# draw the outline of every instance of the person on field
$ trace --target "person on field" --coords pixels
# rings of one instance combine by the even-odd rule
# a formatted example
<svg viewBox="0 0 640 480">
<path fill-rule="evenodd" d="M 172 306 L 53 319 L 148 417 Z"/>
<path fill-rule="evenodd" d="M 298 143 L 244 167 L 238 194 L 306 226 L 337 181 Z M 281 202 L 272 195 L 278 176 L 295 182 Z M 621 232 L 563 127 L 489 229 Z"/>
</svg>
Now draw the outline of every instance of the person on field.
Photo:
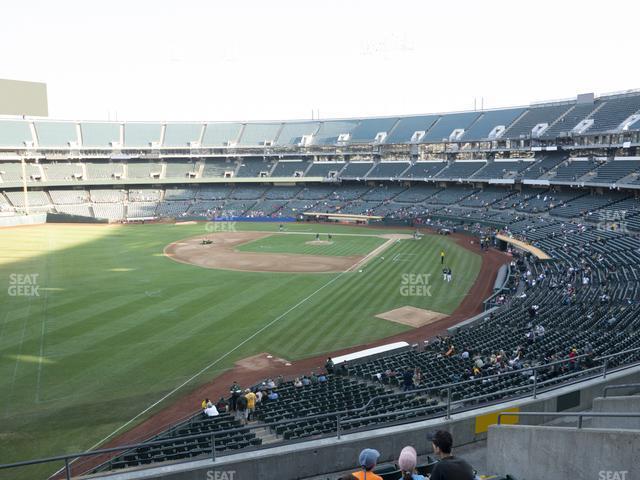
<svg viewBox="0 0 640 480">
<path fill-rule="evenodd" d="M 447 267 L 446 280 L 449 284 L 451 282 L 452 278 L 452 271 L 450 267 Z"/>
<path fill-rule="evenodd" d="M 444 265 L 445 255 L 445 251 L 443 250 L 442 249 L 440 253 L 441 261 L 441 265 Z"/>
</svg>

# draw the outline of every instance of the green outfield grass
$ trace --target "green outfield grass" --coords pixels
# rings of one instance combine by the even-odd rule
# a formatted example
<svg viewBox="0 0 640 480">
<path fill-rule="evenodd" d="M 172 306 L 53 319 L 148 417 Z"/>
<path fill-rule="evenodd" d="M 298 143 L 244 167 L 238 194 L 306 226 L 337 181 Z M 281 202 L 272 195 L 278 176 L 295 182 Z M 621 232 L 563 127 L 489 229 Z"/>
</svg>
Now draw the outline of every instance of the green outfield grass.
<svg viewBox="0 0 640 480">
<path fill-rule="evenodd" d="M 309 255 L 339 256 L 366 255 L 376 248 L 382 245 L 386 240 L 379 237 L 358 235 L 333 235 L 330 244 L 309 244 L 317 239 L 315 234 L 289 234 L 283 233 L 255 240 L 235 247 L 239 251 L 245 251 L 267 253 L 291 253 Z M 329 242 L 328 235 L 323 233 L 319 236 L 321 241 Z"/>
<path fill-rule="evenodd" d="M 482 258 L 440 235 L 397 242 L 357 272 L 337 274 L 297 274 L 236 272 L 205 269 L 172 261 L 163 256 L 163 248 L 172 241 L 207 233 L 203 224 L 190 225 L 84 226 L 49 225 L 0 231 L 0 457 L 0 463 L 88 449 L 204 367 L 215 362 L 213 367 L 155 411 L 231 367 L 236 360 L 264 351 L 293 361 L 403 332 L 409 327 L 378 319 L 373 315 L 408 304 L 445 313 L 453 312 L 477 277 Z M 366 254 L 384 241 L 370 236 L 352 237 L 334 236 L 334 254 Z M 392 231 L 328 225 L 286 224 L 288 232 L 325 233 L 374 234 Z M 410 275 L 432 275 L 430 296 L 403 296 L 403 287 Z M 276 249 L 290 243 L 292 253 L 304 253 L 306 235 L 275 235 L 264 241 Z M 0 478 L 43 478 L 61 465 L 22 471 L 0 471 Z M 441 281 L 439 252 L 444 247 L 455 281 L 448 285 Z M 235 229 L 277 231 L 278 224 L 236 224 Z M 270 327 L 237 349 L 232 350 L 271 321 Z M 313 254 L 322 253 L 314 245 Z"/>
</svg>

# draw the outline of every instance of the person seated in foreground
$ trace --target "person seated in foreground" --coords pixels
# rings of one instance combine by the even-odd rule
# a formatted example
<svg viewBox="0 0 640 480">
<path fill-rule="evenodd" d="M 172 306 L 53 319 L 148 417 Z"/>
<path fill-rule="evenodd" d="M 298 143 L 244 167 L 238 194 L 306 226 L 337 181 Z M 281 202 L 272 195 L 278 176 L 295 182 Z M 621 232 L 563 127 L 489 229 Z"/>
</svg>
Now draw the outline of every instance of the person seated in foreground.
<svg viewBox="0 0 640 480">
<path fill-rule="evenodd" d="M 467 462 L 462 459 L 453 456 L 452 451 L 453 438 L 449 432 L 442 430 L 438 430 L 431 437 L 433 450 L 439 460 L 434 466 L 430 476 L 430 480 L 474 480 L 475 476 L 473 469 Z"/>
<path fill-rule="evenodd" d="M 402 473 L 402 480 L 425 480 L 425 477 L 416 473 L 417 459 L 417 451 L 411 446 L 405 446 L 400 453 L 397 464 L 399 469 Z"/>
<path fill-rule="evenodd" d="M 351 474 L 358 480 L 382 480 L 382 477 L 373 473 L 373 470 L 376 466 L 380 454 L 377 450 L 371 449 L 363 449 L 359 456 L 359 464 L 362 469 Z"/>
<path fill-rule="evenodd" d="M 219 415 L 219 413 L 216 407 L 217 406 L 211 405 L 205 409 L 204 412 L 203 412 L 205 416 L 210 417 L 214 417 Z"/>
</svg>

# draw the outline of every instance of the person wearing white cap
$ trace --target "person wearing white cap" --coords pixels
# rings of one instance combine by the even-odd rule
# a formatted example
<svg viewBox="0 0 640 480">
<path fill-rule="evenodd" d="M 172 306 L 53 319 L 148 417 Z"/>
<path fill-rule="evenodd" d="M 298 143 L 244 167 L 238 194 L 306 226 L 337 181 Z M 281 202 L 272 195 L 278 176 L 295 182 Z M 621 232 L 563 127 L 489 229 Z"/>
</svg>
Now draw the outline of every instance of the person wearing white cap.
<svg viewBox="0 0 640 480">
<path fill-rule="evenodd" d="M 351 474 L 358 480 L 382 480 L 382 477 L 372 472 L 376 465 L 380 454 L 377 450 L 371 449 L 363 449 L 359 456 L 359 464 L 362 469 Z"/>
<path fill-rule="evenodd" d="M 415 449 L 411 446 L 405 446 L 402 450 L 399 456 L 398 461 L 398 466 L 402 473 L 402 480 L 425 480 L 425 477 L 416 473 L 417 458 L 417 454 Z"/>
</svg>

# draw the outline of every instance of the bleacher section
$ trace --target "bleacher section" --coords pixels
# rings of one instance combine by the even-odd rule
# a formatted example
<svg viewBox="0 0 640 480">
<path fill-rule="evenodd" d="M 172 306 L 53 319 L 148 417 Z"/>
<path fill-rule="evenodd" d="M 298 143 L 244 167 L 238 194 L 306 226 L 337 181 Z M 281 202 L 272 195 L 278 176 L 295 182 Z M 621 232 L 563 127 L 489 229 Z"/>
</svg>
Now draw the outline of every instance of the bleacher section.
<svg viewBox="0 0 640 480">
<path fill-rule="evenodd" d="M 397 161 L 393 162 L 381 162 L 377 163 L 373 169 L 368 173 L 367 178 L 370 179 L 390 179 L 395 178 L 401 176 L 402 172 L 403 172 L 409 168 L 411 164 L 408 162 L 404 162 Z"/>
<path fill-rule="evenodd" d="M 87 203 L 89 199 L 88 193 L 84 190 L 50 190 L 49 193 L 52 200 L 54 204 L 58 205 L 69 204 L 80 204 Z"/>
<path fill-rule="evenodd" d="M 621 159 L 608 162 L 599 167 L 595 171 L 595 175 L 586 179 L 587 182 L 611 184 L 616 183 L 631 174 L 640 170 L 640 160 L 625 160 Z"/>
<path fill-rule="evenodd" d="M 162 165 L 158 163 L 142 162 L 132 162 L 130 161 L 127 165 L 127 178 L 132 179 L 136 178 L 138 179 L 142 179 L 159 178 L 161 174 L 162 170 Z"/>
<path fill-rule="evenodd" d="M 345 162 L 314 162 L 309 169 L 306 174 L 306 176 L 311 177 L 329 177 L 332 171 L 336 175 L 342 170 L 345 165 Z"/>
<path fill-rule="evenodd" d="M 110 148 L 112 145 L 120 143 L 120 130 L 121 128 L 119 123 L 99 122 L 82 122 L 80 126 L 81 128 L 82 142 L 83 148 Z"/>
<path fill-rule="evenodd" d="M 536 179 L 544 175 L 566 159 L 566 156 L 562 154 L 546 154 L 534 163 L 529 165 L 528 169 L 522 174 L 522 179 Z"/>
<path fill-rule="evenodd" d="M 309 162 L 302 160 L 280 160 L 276 165 L 271 174 L 272 177 L 302 177 L 309 166 Z"/>
<path fill-rule="evenodd" d="M 195 170 L 196 164 L 192 161 L 166 160 L 166 167 L 165 178 L 191 178 L 195 177 L 196 172 Z"/>
<path fill-rule="evenodd" d="M 2 162 L 0 165 L 0 176 L 3 184 L 20 184 L 23 180 L 21 163 L 11 162 Z M 32 163 L 25 163 L 25 169 L 27 180 L 40 180 L 42 175 L 40 168 L 40 166 Z"/>
<path fill-rule="evenodd" d="M 550 215 L 567 218 L 581 217 L 586 215 L 590 215 L 594 212 L 600 209 L 619 201 L 624 198 L 618 195 L 596 196 L 586 195 L 579 198 L 567 202 L 562 205 L 555 208 L 550 211 Z"/>
<path fill-rule="evenodd" d="M 473 174 L 472 178 L 477 179 L 511 178 L 517 176 L 520 172 L 529 167 L 533 163 L 530 161 L 509 161 L 497 160 L 487 164 L 485 167 Z"/>
<path fill-rule="evenodd" d="M 373 162 L 349 162 L 341 173 L 341 178 L 364 178 L 374 165 Z"/>
<path fill-rule="evenodd" d="M 482 161 L 458 161 L 448 164 L 450 165 L 435 175 L 435 178 L 446 179 L 456 179 L 469 178 L 478 170 L 486 165 L 486 162 Z"/>
<path fill-rule="evenodd" d="M 250 145 L 255 146 L 264 145 L 268 142 L 274 143 L 282 126 L 282 123 L 250 123 L 245 125 L 244 129 L 240 138 L 239 145 Z"/>
<path fill-rule="evenodd" d="M 64 180 L 73 181 L 82 179 L 83 175 L 83 169 L 81 164 L 74 163 L 54 162 L 41 165 L 46 180 Z"/>
<path fill-rule="evenodd" d="M 425 180 L 433 177 L 447 166 L 446 162 L 443 161 L 439 162 L 416 162 L 407 170 L 402 174 L 400 178 L 407 179 Z"/>
<path fill-rule="evenodd" d="M 302 142 L 303 137 L 310 137 L 318 130 L 319 124 L 318 122 L 303 122 L 299 123 L 285 123 L 278 137 L 277 144 L 283 146 L 296 146 Z"/>
<path fill-rule="evenodd" d="M 591 114 L 595 107 L 593 103 L 583 103 L 574 105 L 571 109 L 552 125 L 548 129 L 543 132 L 542 138 L 555 138 L 559 136 L 565 136 L 583 120 Z"/>
<path fill-rule="evenodd" d="M 235 172 L 238 166 L 236 162 L 223 159 L 217 159 L 209 158 L 206 159 L 202 173 L 202 178 L 211 178 L 224 177 L 227 172 L 231 172 L 231 176 Z"/>
<path fill-rule="evenodd" d="M 462 141 L 475 141 L 487 139 L 492 131 L 499 126 L 506 128 L 516 119 L 525 112 L 525 108 L 519 108 L 515 109 L 511 109 L 487 111 L 482 113 L 481 117 L 466 130 L 461 138 Z"/>
<path fill-rule="evenodd" d="M 370 143 L 374 141 L 378 133 L 388 134 L 393 129 L 394 125 L 398 122 L 398 118 L 377 118 L 373 119 L 366 119 L 361 121 L 352 131 L 350 141 L 352 143 Z"/>
<path fill-rule="evenodd" d="M 198 143 L 200 140 L 200 136 L 202 129 L 202 125 L 194 123 L 167 123 L 165 129 L 163 145 L 167 147 L 186 147 L 194 143 Z"/>
<path fill-rule="evenodd" d="M 248 157 L 240 160 L 240 166 L 235 176 L 242 177 L 253 177 L 268 176 L 273 167 L 272 163 L 261 158 L 254 158 Z"/>
<path fill-rule="evenodd" d="M 560 104 L 556 105 L 549 105 L 530 108 L 528 111 L 505 132 L 504 137 L 516 139 L 521 138 L 529 138 L 532 134 L 532 130 L 536 125 L 545 123 L 551 125 L 562 115 L 567 112 L 572 105 L 570 104 Z"/>
<path fill-rule="evenodd" d="M 440 117 L 437 115 L 429 115 L 425 116 L 416 116 L 401 118 L 393 129 L 386 138 L 386 143 L 390 144 L 397 143 L 410 143 L 413 137 L 416 132 L 427 132 Z"/>
<path fill-rule="evenodd" d="M 76 123 L 52 121 L 36 121 L 34 123 L 39 147 L 58 148 L 69 148 L 70 145 L 79 145 L 79 140 L 77 134 Z"/>
<path fill-rule="evenodd" d="M 87 179 L 91 180 L 98 179 L 107 179 L 120 178 L 124 177 L 124 169 L 123 164 L 119 163 L 103 162 L 86 162 Z"/>
<path fill-rule="evenodd" d="M 562 181 L 569 182 L 576 181 L 589 172 L 595 169 L 598 165 L 594 161 L 583 159 L 570 159 L 559 165 L 555 170 L 555 175 L 550 177 L 552 179 L 556 181 Z"/>
<path fill-rule="evenodd" d="M 640 111 L 640 95 L 635 95 L 605 98 L 599 101 L 605 103 L 596 111 L 589 118 L 594 121 L 593 125 L 587 131 L 589 134 L 612 131 L 616 130 L 622 122 L 632 115 Z"/>
<path fill-rule="evenodd" d="M 455 130 L 464 130 L 474 123 L 481 113 L 473 112 L 464 112 L 464 113 L 448 114 L 440 117 L 436 123 L 428 130 L 420 142 L 431 143 L 438 143 L 444 141 L 449 141 L 450 137 Z"/>
<path fill-rule="evenodd" d="M 203 433 L 214 433 L 241 427 L 240 421 L 235 419 L 229 414 L 223 413 L 218 416 L 206 418 L 199 416 L 194 417 L 187 421 L 176 426 L 166 433 L 156 436 L 153 440 L 176 439 L 155 447 L 144 447 L 122 454 L 101 470 L 130 468 L 149 464 L 163 460 L 178 460 L 187 459 L 210 455 L 211 449 L 211 438 L 206 438 L 182 441 L 181 437 Z M 232 435 L 221 435 L 217 437 L 216 450 L 220 452 L 237 450 L 261 444 L 261 440 L 248 430 Z"/>
<path fill-rule="evenodd" d="M 242 124 L 238 123 L 208 123 L 205 128 L 202 144 L 206 147 L 216 147 L 225 146 L 230 143 L 235 144 L 242 130 Z"/>
</svg>

